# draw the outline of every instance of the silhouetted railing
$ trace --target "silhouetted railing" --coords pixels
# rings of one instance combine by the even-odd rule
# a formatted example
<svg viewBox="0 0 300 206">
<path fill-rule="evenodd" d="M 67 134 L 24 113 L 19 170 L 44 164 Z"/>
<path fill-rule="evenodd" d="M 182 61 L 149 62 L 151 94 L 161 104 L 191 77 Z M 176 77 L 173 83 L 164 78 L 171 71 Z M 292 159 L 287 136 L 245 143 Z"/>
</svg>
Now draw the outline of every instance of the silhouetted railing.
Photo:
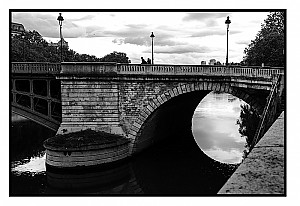
<svg viewBox="0 0 300 206">
<path fill-rule="evenodd" d="M 283 81 L 283 76 L 279 74 L 276 80 L 273 85 L 270 93 L 268 97 L 266 105 L 263 112 L 254 137 L 252 142 L 250 146 L 250 151 L 252 150 L 257 143 L 262 137 L 265 133 L 270 127 L 279 115 L 278 112 L 278 105 L 280 102 L 280 95 L 283 89 L 283 84 L 281 84 L 282 79 Z"/>
</svg>

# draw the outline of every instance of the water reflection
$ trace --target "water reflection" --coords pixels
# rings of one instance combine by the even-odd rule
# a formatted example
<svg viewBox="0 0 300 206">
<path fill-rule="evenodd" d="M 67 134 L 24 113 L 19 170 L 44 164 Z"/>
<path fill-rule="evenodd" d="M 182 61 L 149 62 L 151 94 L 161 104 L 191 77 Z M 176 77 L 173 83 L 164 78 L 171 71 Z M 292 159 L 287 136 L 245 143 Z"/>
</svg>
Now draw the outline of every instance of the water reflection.
<svg viewBox="0 0 300 206">
<path fill-rule="evenodd" d="M 11 170 L 13 173 L 20 174 L 25 172 L 29 172 L 33 176 L 38 173 L 42 173 L 46 171 L 45 162 L 46 156 L 45 151 L 41 151 L 41 152 L 39 155 L 31 157 L 30 159 L 24 159 L 21 161 L 13 161 L 11 164 Z"/>
<path fill-rule="evenodd" d="M 61 171 L 45 168 L 45 154 L 42 144 L 43 140 L 55 134 L 56 133 L 29 121 L 23 121 L 12 124 L 10 139 L 10 158 L 11 162 L 10 183 L 10 195 L 55 195 L 92 194 L 105 195 L 109 194 L 122 195 L 126 194 L 137 195 L 141 194 L 146 195 L 215 195 L 231 175 L 236 168 L 236 165 L 224 164 L 207 157 L 199 148 L 195 143 L 191 129 L 180 136 L 175 136 L 145 151 L 132 158 L 111 167 L 105 168 L 100 167 L 89 170 L 75 171 Z M 208 140 L 207 147 L 210 145 Z"/>
<path fill-rule="evenodd" d="M 9 147 L 10 159 L 10 175 L 9 184 L 10 195 L 35 195 L 44 194 L 47 183 L 46 179 L 45 162 L 45 152 L 42 144 L 45 139 L 50 137 L 56 133 L 33 122 L 16 115 L 12 115 L 12 119 L 10 131 Z"/>
<path fill-rule="evenodd" d="M 164 142 L 126 161 L 108 168 L 101 167 L 89 170 L 80 171 L 72 171 L 47 169 L 47 178 L 48 186 L 46 190 L 46 194 L 65 194 L 69 195 L 76 194 L 132 194 L 136 195 L 140 194 L 147 195 L 195 195 L 216 194 L 235 169 L 235 165 L 222 164 L 209 158 L 200 151 L 190 135 L 190 141 L 184 141 L 179 136 L 172 143 Z"/>
<path fill-rule="evenodd" d="M 245 102 L 227 93 L 222 93 L 210 92 L 199 104 L 194 113 L 192 124 L 193 134 L 198 145 L 207 155 L 216 160 L 227 163 L 239 163 L 242 161 L 243 151 L 245 148 L 245 138 L 240 135 L 238 131 L 239 127 L 236 123 L 241 111 L 240 105 L 245 103 Z"/>
</svg>

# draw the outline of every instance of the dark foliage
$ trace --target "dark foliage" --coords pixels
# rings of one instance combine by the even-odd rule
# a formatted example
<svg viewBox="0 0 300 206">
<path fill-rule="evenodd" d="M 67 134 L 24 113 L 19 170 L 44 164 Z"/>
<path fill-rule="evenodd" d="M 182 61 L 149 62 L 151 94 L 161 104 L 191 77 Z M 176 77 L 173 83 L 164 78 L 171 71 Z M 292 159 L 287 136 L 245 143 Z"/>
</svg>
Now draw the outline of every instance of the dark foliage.
<svg viewBox="0 0 300 206">
<path fill-rule="evenodd" d="M 256 130 L 258 126 L 260 119 L 260 118 L 256 111 L 252 107 L 247 104 L 241 105 L 241 107 L 240 117 L 237 121 L 238 126 L 239 124 L 239 132 L 242 136 L 246 138 L 246 146 L 245 144 L 246 150 L 250 150 L 249 149 L 255 135 Z"/>
<path fill-rule="evenodd" d="M 60 47 L 50 46 L 47 41 L 43 39 L 43 38 L 37 31 L 33 30 L 34 31 L 26 31 L 22 34 L 16 35 L 11 35 L 11 49 L 10 58 L 12 62 L 53 62 L 53 63 L 61 61 L 61 52 Z M 63 47 L 62 51 L 63 61 L 70 62 L 109 62 L 126 63 L 130 63 L 129 59 L 125 53 L 115 51 L 101 58 L 99 58 L 93 55 L 84 54 L 80 54 L 71 49 L 67 48 L 68 47 Z"/>
<path fill-rule="evenodd" d="M 267 66 L 285 66 L 285 56 L 284 52 L 285 44 L 285 36 L 284 32 L 285 28 L 285 12 L 270 12 L 267 18 L 261 26 L 261 31 L 259 31 L 254 40 L 252 40 L 247 49 L 246 47 L 244 51 L 245 55 L 242 63 L 244 65 L 259 66 L 263 63 Z"/>
<path fill-rule="evenodd" d="M 130 61 L 128 57 L 127 58 L 126 53 L 118 52 L 115 51 L 111 53 L 107 55 L 106 55 L 102 58 L 99 60 L 102 62 L 111 62 L 126 63 L 130 63 Z"/>
</svg>

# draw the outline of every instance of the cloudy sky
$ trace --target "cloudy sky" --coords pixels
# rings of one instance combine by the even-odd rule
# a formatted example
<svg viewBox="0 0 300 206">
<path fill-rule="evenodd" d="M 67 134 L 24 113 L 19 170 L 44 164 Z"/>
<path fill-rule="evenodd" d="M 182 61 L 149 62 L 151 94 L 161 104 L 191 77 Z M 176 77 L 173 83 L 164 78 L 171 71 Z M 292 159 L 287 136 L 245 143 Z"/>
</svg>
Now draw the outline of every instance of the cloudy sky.
<svg viewBox="0 0 300 206">
<path fill-rule="evenodd" d="M 240 62 L 244 55 L 243 51 L 254 38 L 260 29 L 263 22 L 267 17 L 268 12 L 213 12 L 213 10 L 206 12 L 175 12 L 171 11 L 159 12 L 122 12 L 61 12 L 64 18 L 63 25 L 63 36 L 69 44 L 69 48 L 81 54 L 88 54 L 101 57 L 114 51 L 125 52 L 129 58 L 133 63 L 140 63 L 140 57 L 151 58 L 151 41 L 150 34 L 154 31 L 154 62 L 157 64 L 200 64 L 202 60 L 207 62 L 211 59 L 215 59 L 224 64 L 226 56 L 226 28 L 225 21 L 228 15 L 231 20 L 229 31 L 229 62 Z M 57 18 L 59 12 L 12 12 L 12 22 L 22 23 L 27 30 L 37 30 L 47 41 L 58 42 L 59 32 L 59 28 Z"/>
<path fill-rule="evenodd" d="M 198 145 L 202 150 L 205 153 L 212 158 L 219 161 L 227 163 L 240 163 L 242 159 L 243 151 L 245 148 L 244 146 L 246 142 L 245 137 L 241 137 L 238 131 L 239 126 L 235 124 L 238 118 L 239 118 L 241 109 L 240 106 L 241 104 L 245 104 L 245 102 L 231 95 L 226 93 L 222 94 L 210 93 L 202 100 L 196 109 L 194 113 L 192 124 L 193 132 L 194 137 Z"/>
</svg>

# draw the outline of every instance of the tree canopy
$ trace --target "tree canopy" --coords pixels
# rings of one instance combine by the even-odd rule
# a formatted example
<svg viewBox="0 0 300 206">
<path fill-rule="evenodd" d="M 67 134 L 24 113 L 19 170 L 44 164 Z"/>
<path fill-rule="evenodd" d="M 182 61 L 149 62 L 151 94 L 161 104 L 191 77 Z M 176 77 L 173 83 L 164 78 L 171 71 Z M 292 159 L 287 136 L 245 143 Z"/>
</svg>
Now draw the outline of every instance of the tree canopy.
<svg viewBox="0 0 300 206">
<path fill-rule="evenodd" d="M 102 58 L 101 57 L 100 61 L 105 62 L 111 62 L 126 63 L 130 63 L 130 61 L 128 57 L 127 58 L 126 53 L 118 52 L 115 51 L 111 53 L 106 55 Z"/>
<path fill-rule="evenodd" d="M 239 125 L 239 132 L 241 135 L 242 136 L 246 138 L 246 148 L 250 148 L 252 142 L 256 132 L 260 118 L 255 109 L 247 104 L 243 104 L 239 107 L 241 107 L 241 110 L 239 119 L 237 121 L 237 125 Z"/>
<path fill-rule="evenodd" d="M 11 40 L 11 50 L 10 57 L 11 61 L 16 62 L 61 62 L 60 56 L 61 52 L 59 47 L 49 45 L 48 43 L 37 31 L 33 30 L 34 31 L 26 31 L 21 35 L 12 35 Z M 126 63 L 130 63 L 129 59 L 126 55 L 126 53 L 118 52 L 115 51 L 100 58 L 93 55 L 84 54 L 80 54 L 64 46 L 62 50 L 63 56 L 63 61 L 76 62 L 109 62 Z"/>
<path fill-rule="evenodd" d="M 284 52 L 285 44 L 285 12 L 271 12 L 267 17 L 264 22 L 261 26 L 261 29 L 255 37 L 244 51 L 245 55 L 243 59 L 242 64 L 254 66 L 258 66 L 263 63 L 267 66 L 285 66 L 285 56 Z"/>
</svg>

